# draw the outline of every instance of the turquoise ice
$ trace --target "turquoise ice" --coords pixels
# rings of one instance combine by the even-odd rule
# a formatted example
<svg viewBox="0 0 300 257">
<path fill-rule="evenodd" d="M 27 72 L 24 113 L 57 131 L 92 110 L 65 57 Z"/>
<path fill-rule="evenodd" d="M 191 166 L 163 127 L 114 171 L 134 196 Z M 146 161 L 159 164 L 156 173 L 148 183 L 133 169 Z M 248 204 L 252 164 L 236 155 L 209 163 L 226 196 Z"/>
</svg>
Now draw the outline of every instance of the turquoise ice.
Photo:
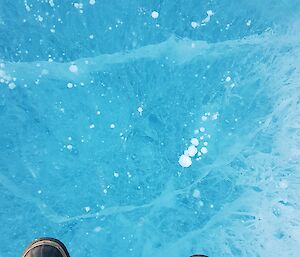
<svg viewBox="0 0 300 257">
<path fill-rule="evenodd" d="M 164 1 L 118 0 L 0 0 L 0 213 L 1 231 L 0 257 L 20 256 L 23 249 L 33 238 L 44 236 L 58 237 L 68 246 L 72 257 L 187 257 L 194 253 L 202 253 L 213 257 L 244 256 L 283 256 L 300 257 L 300 36 L 300 2 L 295 0 L 276 1 L 242 0 L 205 1 L 193 0 Z"/>
</svg>

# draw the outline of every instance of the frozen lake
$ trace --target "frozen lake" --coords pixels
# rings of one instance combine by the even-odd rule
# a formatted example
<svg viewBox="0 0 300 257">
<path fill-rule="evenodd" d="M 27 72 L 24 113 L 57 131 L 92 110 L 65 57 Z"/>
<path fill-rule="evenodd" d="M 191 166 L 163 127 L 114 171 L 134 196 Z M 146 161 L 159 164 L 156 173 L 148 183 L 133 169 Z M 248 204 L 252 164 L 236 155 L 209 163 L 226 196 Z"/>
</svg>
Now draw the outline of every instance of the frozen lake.
<svg viewBox="0 0 300 257">
<path fill-rule="evenodd" d="M 0 204 L 1 240 L 0 257 L 19 257 L 24 247 L 34 238 L 44 236 L 57 237 L 65 243 L 73 257 L 188 257 L 193 254 L 200 253 L 213 257 L 281 256 L 300 257 L 300 48 L 299 25 L 300 1 L 225 0 L 221 1 L 177 0 L 158 1 L 126 0 L 0 0 Z"/>
</svg>

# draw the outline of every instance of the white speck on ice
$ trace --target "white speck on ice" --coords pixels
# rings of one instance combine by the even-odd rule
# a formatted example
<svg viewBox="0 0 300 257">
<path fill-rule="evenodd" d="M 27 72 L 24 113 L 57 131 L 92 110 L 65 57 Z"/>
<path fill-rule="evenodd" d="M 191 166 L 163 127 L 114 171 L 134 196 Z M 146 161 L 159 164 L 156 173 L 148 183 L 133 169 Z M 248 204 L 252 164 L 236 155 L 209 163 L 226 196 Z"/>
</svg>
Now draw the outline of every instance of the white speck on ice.
<svg viewBox="0 0 300 257">
<path fill-rule="evenodd" d="M 114 129 L 115 128 L 115 124 L 111 124 L 110 127 L 112 129 Z"/>
<path fill-rule="evenodd" d="M 143 110 L 143 108 L 142 107 L 138 107 L 138 109 L 137 109 L 140 114 L 142 114 Z"/>
<path fill-rule="evenodd" d="M 189 146 L 188 150 L 188 154 L 190 157 L 194 157 L 198 151 L 196 147 L 194 145 L 190 145 L 192 146 Z"/>
<path fill-rule="evenodd" d="M 279 187 L 283 189 L 289 188 L 288 187 L 288 181 L 287 180 L 283 180 L 279 182 Z"/>
<path fill-rule="evenodd" d="M 70 142 L 72 139 L 72 137 L 69 136 L 68 139 Z"/>
<path fill-rule="evenodd" d="M 103 192 L 105 194 L 107 194 L 107 189 L 104 189 Z"/>
<path fill-rule="evenodd" d="M 38 194 L 41 194 L 43 192 L 40 190 L 38 190 Z"/>
<path fill-rule="evenodd" d="M 68 144 L 67 147 L 68 150 L 72 150 L 73 146 L 70 144 Z"/>
<path fill-rule="evenodd" d="M 248 26 L 250 26 L 252 22 L 251 20 L 248 20 L 246 24 Z"/>
<path fill-rule="evenodd" d="M 214 14 L 212 10 L 208 10 L 207 13 L 208 16 L 213 16 Z"/>
<path fill-rule="evenodd" d="M 202 121 L 206 121 L 208 119 L 207 116 L 202 116 Z"/>
<path fill-rule="evenodd" d="M 226 82 L 230 82 L 231 81 L 231 77 L 229 76 L 226 77 Z"/>
<path fill-rule="evenodd" d="M 39 15 L 38 14 L 37 20 L 38 18 L 38 21 L 42 22 L 43 21 L 43 17 Z"/>
<path fill-rule="evenodd" d="M 218 112 L 214 113 L 212 116 L 212 120 L 216 120 L 218 118 L 219 114 Z"/>
<path fill-rule="evenodd" d="M 199 130 L 194 130 L 194 134 L 197 135 L 195 134 L 199 134 Z"/>
<path fill-rule="evenodd" d="M 192 138 L 190 142 L 195 146 L 198 146 L 199 144 L 199 142 L 197 138 Z"/>
<path fill-rule="evenodd" d="M 96 2 L 96 0 L 90 0 L 89 3 L 90 5 L 94 5 Z"/>
<path fill-rule="evenodd" d="M 94 126 L 96 125 L 92 124 L 88 127 L 92 129 L 96 127 Z"/>
<path fill-rule="evenodd" d="M 204 126 L 203 128 L 202 126 L 200 129 L 201 132 L 204 132 L 205 130 Z"/>
<path fill-rule="evenodd" d="M 82 9 L 83 7 L 83 3 L 74 3 L 74 7 L 78 9 Z"/>
<path fill-rule="evenodd" d="M 208 142 L 204 142 L 203 145 L 206 146 L 208 145 Z"/>
<path fill-rule="evenodd" d="M 207 13 L 207 17 L 206 18 L 202 20 L 202 24 L 205 25 L 204 23 L 208 23 L 210 20 L 210 19 L 214 14 L 212 10 L 208 10 Z"/>
<path fill-rule="evenodd" d="M 196 189 L 193 191 L 193 197 L 196 198 L 200 198 L 200 191 Z"/>
<path fill-rule="evenodd" d="M 49 5 L 52 7 L 54 7 L 54 1 L 53 0 L 49 0 Z"/>
<path fill-rule="evenodd" d="M 185 155 L 181 155 L 179 159 L 179 161 L 178 161 L 181 166 L 186 168 L 190 166 L 191 166 L 192 162 L 191 158 L 189 156 Z"/>
<path fill-rule="evenodd" d="M 97 115 L 101 115 L 99 114 L 102 112 L 98 111 L 96 113 Z"/>
<path fill-rule="evenodd" d="M 206 147 L 202 147 L 200 151 L 204 154 L 206 154 L 208 151 Z"/>
<path fill-rule="evenodd" d="M 16 84 L 12 82 L 8 84 L 9 89 L 13 90 L 16 86 Z"/>
<path fill-rule="evenodd" d="M 201 25 L 197 22 L 193 21 L 192 20 L 191 25 L 194 29 L 200 26 Z"/>
<path fill-rule="evenodd" d="M 92 209 L 90 207 L 86 207 L 84 208 L 86 212 L 88 212 Z"/>
<path fill-rule="evenodd" d="M 77 65 L 73 64 L 69 66 L 69 70 L 73 73 L 74 73 L 78 72 L 78 68 Z"/>
<path fill-rule="evenodd" d="M 92 34 L 90 35 L 89 36 L 90 39 L 94 39 L 94 35 Z"/>
<path fill-rule="evenodd" d="M 118 178 L 119 177 L 119 173 L 118 172 L 114 172 L 114 177 Z"/>
<path fill-rule="evenodd" d="M 99 226 L 94 228 L 94 232 L 98 233 L 99 232 L 103 229 Z"/>
<path fill-rule="evenodd" d="M 73 88 L 73 84 L 72 83 L 68 83 L 67 86 L 69 89 L 72 88 Z"/>
<path fill-rule="evenodd" d="M 153 17 L 151 18 L 157 19 L 159 17 L 159 13 L 156 11 L 152 11 L 151 16 Z"/>
</svg>

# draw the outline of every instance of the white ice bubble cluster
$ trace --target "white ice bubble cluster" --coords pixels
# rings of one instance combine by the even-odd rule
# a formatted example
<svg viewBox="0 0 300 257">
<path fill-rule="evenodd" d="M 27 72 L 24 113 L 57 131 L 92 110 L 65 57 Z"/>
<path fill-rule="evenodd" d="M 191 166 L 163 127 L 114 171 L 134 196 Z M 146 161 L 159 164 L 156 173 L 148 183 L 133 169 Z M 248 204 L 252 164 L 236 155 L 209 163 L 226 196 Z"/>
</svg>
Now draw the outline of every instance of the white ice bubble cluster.
<svg viewBox="0 0 300 257">
<path fill-rule="evenodd" d="M 207 13 L 207 17 L 202 20 L 201 22 L 193 21 L 191 23 L 192 28 L 196 29 L 197 28 L 201 26 L 205 26 L 210 20 L 211 18 L 214 14 L 212 10 L 209 10 L 205 13 Z"/>
<path fill-rule="evenodd" d="M 198 129 L 194 130 L 194 134 L 198 136 L 199 138 L 195 137 L 191 138 L 190 143 L 191 143 L 184 152 L 179 158 L 178 162 L 181 167 L 187 168 L 191 166 L 192 164 L 192 158 L 194 158 L 197 160 L 201 160 L 202 156 L 208 153 L 208 142 L 207 142 L 211 137 L 211 135 L 205 133 L 206 131 L 205 127 L 203 125 Z M 212 113 L 208 112 L 203 115 L 200 120 L 203 123 L 209 121 L 213 121 L 217 119 L 219 115 L 219 113 L 218 112 Z M 205 139 L 207 141 L 202 141 Z"/>
</svg>

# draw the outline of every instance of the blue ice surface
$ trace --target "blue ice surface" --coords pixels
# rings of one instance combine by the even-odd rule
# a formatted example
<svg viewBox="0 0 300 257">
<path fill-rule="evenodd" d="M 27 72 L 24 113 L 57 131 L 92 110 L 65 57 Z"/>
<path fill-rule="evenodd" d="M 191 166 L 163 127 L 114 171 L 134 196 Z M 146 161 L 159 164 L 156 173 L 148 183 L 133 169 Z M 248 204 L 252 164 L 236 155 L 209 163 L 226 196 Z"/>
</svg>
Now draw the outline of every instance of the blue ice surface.
<svg viewBox="0 0 300 257">
<path fill-rule="evenodd" d="M 72 257 L 187 257 L 194 253 L 202 253 L 214 257 L 240 256 L 263 257 L 283 256 L 300 257 L 300 36 L 300 2 L 296 0 L 225 0 L 221 1 L 177 0 L 156 1 L 152 0 L 92 0 L 0 0 L 0 257 L 19 257 L 25 246 L 34 238 L 45 236 L 57 237 L 67 245 Z M 191 144 L 192 137 L 199 139 L 198 152 L 205 146 L 208 152 L 191 158 L 192 164 L 185 169 L 177 162 Z"/>
</svg>

